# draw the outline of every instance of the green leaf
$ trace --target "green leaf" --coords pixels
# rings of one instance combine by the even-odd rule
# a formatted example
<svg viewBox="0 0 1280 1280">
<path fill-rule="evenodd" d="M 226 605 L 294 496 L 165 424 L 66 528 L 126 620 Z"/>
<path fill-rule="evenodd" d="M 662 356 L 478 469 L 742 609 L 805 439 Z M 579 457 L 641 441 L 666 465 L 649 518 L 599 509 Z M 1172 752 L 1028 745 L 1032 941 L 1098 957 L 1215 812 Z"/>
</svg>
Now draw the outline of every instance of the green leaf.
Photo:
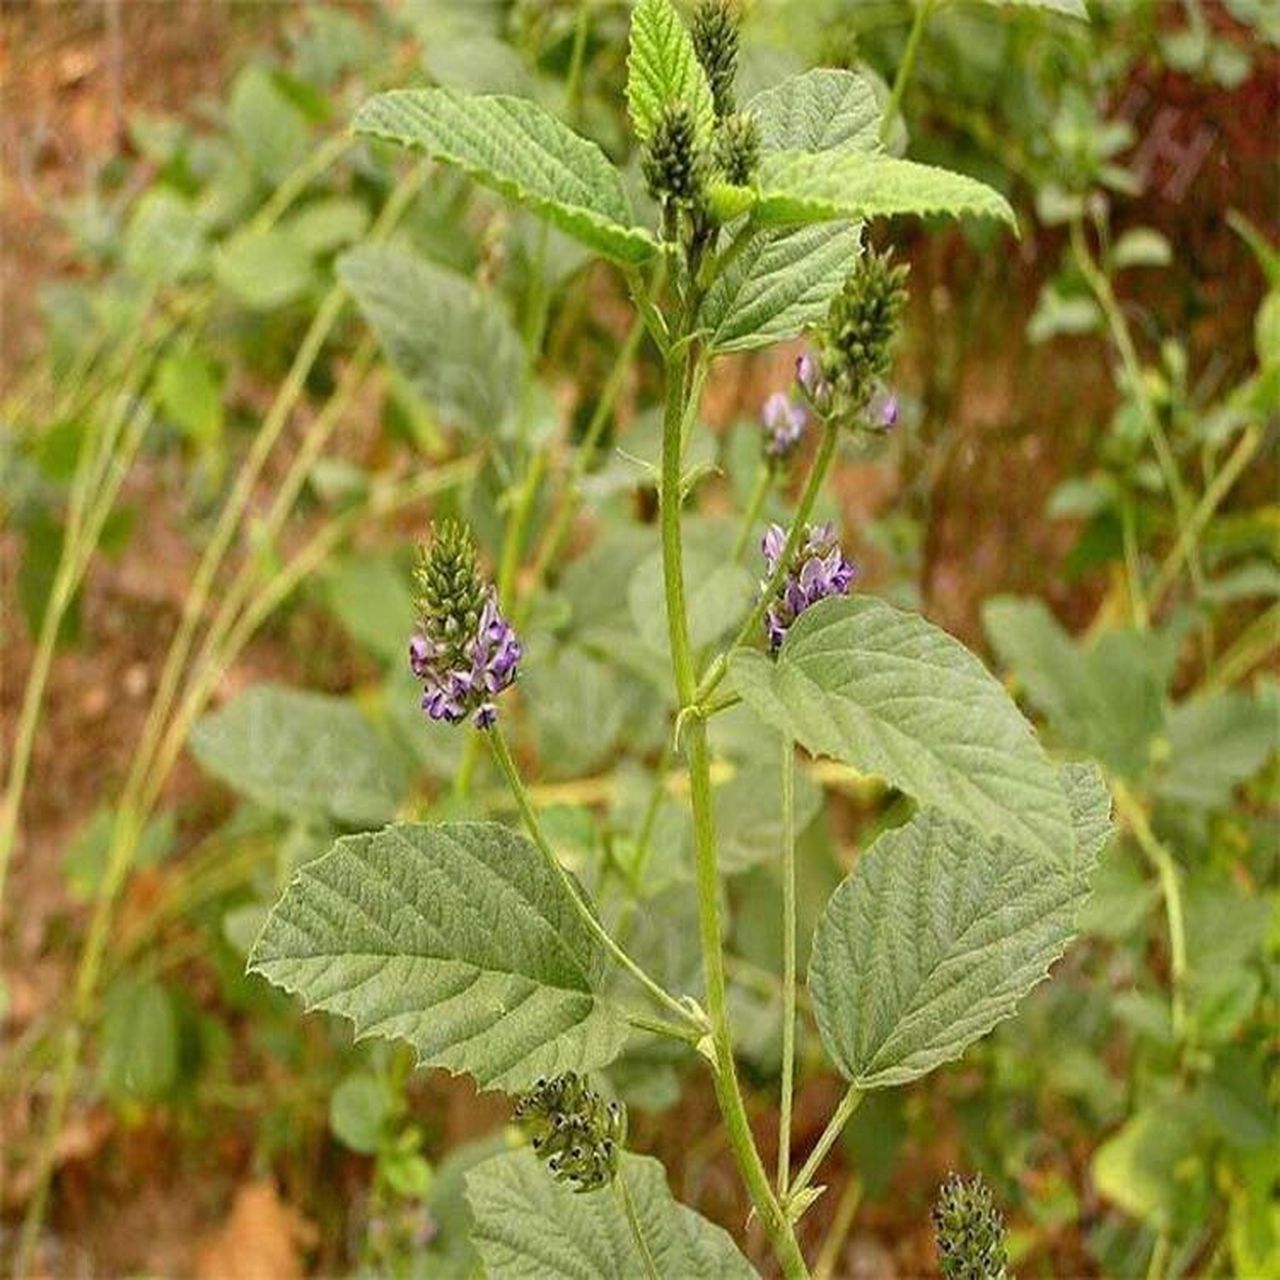
<svg viewBox="0 0 1280 1280">
<path fill-rule="evenodd" d="M 882 110 L 877 92 L 869 78 L 852 71 L 817 68 L 787 79 L 755 96 L 746 107 L 755 116 L 760 127 L 762 148 L 769 151 L 819 152 L 846 147 L 865 152 L 878 151 Z"/>
<path fill-rule="evenodd" d="M 639 0 L 631 19 L 626 93 L 630 120 L 641 142 L 650 141 L 664 108 L 679 103 L 688 107 L 692 115 L 697 142 L 704 147 L 710 142 L 715 123 L 713 99 L 705 72 L 698 60 L 690 35 L 670 0 Z"/>
<path fill-rule="evenodd" d="M 598 1068 L 618 1055 L 627 1037 L 627 1024 L 619 1011 L 596 994 L 608 961 L 603 949 L 583 923 L 564 888 L 529 840 L 495 823 L 453 823 L 436 826 L 398 825 L 338 840 L 328 854 L 301 869 L 273 910 L 251 956 L 249 969 L 302 998 L 307 1008 L 334 1012 L 353 1020 L 357 1034 L 403 1039 L 415 1048 L 421 1064 L 471 1074 L 482 1088 L 527 1089 L 539 1076 Z"/>
<path fill-rule="evenodd" d="M 317 255 L 328 253 L 360 239 L 368 226 L 369 216 L 367 207 L 358 200 L 346 197 L 326 197 L 308 204 L 287 219 L 281 228 L 310 254 Z"/>
<path fill-rule="evenodd" d="M 618 1196 L 608 1192 L 580 1195 L 555 1182 L 529 1149 L 500 1155 L 473 1168 L 466 1176 L 466 1196 L 475 1220 L 472 1237 L 489 1280 L 617 1280 L 643 1277 L 647 1272 Z M 662 1165 L 653 1158 L 624 1153 L 619 1174 L 635 1207 L 641 1233 L 658 1276 L 682 1280 L 752 1280 L 756 1275 L 727 1233 L 672 1198 Z"/>
<path fill-rule="evenodd" d="M 365 244 L 341 256 L 337 272 L 391 360 L 425 402 L 446 419 L 476 432 L 495 433 L 514 408 L 524 354 L 518 334 L 499 301 L 460 275 L 398 247 Z"/>
<path fill-rule="evenodd" d="M 258 66 L 249 66 L 238 75 L 232 87 L 228 109 L 228 122 L 232 136 L 261 179 L 267 183 L 277 183 L 289 174 L 304 158 L 310 145 L 309 132 L 305 117 L 268 71 Z"/>
<path fill-rule="evenodd" d="M 1163 1231 L 1177 1221 L 1180 1196 L 1178 1170 L 1186 1160 L 1197 1161 L 1197 1127 L 1187 1101 L 1176 1098 L 1143 1108 L 1126 1121 L 1120 1130 L 1098 1148 L 1093 1159 L 1093 1178 L 1099 1193 L 1129 1214 Z"/>
<path fill-rule="evenodd" d="M 158 983 L 149 981 L 127 981 L 113 987 L 104 999 L 99 1076 L 105 1091 L 116 1099 L 154 1099 L 167 1093 L 176 1082 L 179 1074 L 179 1037 L 177 1016 L 169 992 Z"/>
<path fill-rule="evenodd" d="M 214 368 L 206 358 L 192 351 L 172 353 L 164 357 L 156 374 L 155 392 L 166 418 L 195 444 L 208 447 L 217 443 L 222 434 L 223 416 L 220 381 Z"/>
<path fill-rule="evenodd" d="M 1066 860 L 1053 864 L 1026 857 L 1025 851 L 1000 839 L 990 839 L 932 809 L 922 809 L 907 824 L 880 837 L 826 904 L 815 934 L 809 979 L 819 1031 L 828 1054 L 845 1077 L 860 1089 L 904 1084 L 959 1056 L 967 1046 L 1015 1012 L 1018 1001 L 1039 983 L 1075 934 L 1077 912 L 1088 895 L 1089 875 L 1110 830 L 1109 797 L 1097 771 L 1090 766 L 1067 766 L 1062 776 L 1073 814 L 1074 835 L 1067 833 Z"/>
<path fill-rule="evenodd" d="M 1277 726 L 1274 714 L 1258 700 L 1241 692 L 1222 692 L 1188 700 L 1174 709 L 1168 720 L 1169 766 L 1157 784 L 1160 794 L 1167 798 L 1208 809 L 1227 805 L 1236 786 L 1254 776 L 1277 748 Z"/>
<path fill-rule="evenodd" d="M 708 289 L 697 316 L 697 327 L 707 331 L 708 347 L 717 352 L 744 351 L 792 338 L 824 318 L 831 299 L 861 251 L 861 226 L 845 222 L 831 222 L 792 229 L 767 229 L 755 232 Z"/>
<path fill-rule="evenodd" d="M 714 810 L 720 865 L 724 874 L 735 874 L 761 863 L 779 864 L 782 856 L 782 815 L 778 764 L 754 765 L 739 770 L 713 793 Z M 822 810 L 822 790 L 807 772 L 797 767 L 795 779 L 795 833 L 798 838 Z"/>
<path fill-rule="evenodd" d="M 198 721 L 191 734 L 191 748 L 202 766 L 238 791 L 273 811 L 295 817 L 307 814 L 327 815 L 343 823 L 368 826 L 391 818 L 406 792 L 407 780 L 401 756 L 349 700 L 264 684 L 252 686 L 225 706 Z"/>
<path fill-rule="evenodd" d="M 467 96 L 446 88 L 395 91 L 374 97 L 361 108 L 354 123 L 354 131 L 419 149 L 440 160 L 457 165 L 476 180 L 532 211 L 600 253 L 627 264 L 641 263 L 657 251 L 657 243 L 647 230 L 632 224 L 632 213 L 619 174 L 597 145 L 579 136 L 532 100 L 503 96 Z"/>
<path fill-rule="evenodd" d="M 252 310 L 271 311 L 304 295 L 314 280 L 312 256 L 303 243 L 282 230 L 248 231 L 239 235 L 217 250 L 214 263 L 217 280 L 241 303 Z"/>
<path fill-rule="evenodd" d="M 760 224 L 780 226 L 909 214 L 996 217 L 1016 229 L 1015 215 L 1004 197 L 980 181 L 950 171 L 878 153 L 869 154 L 846 146 L 832 152 L 813 153 L 793 151 L 767 153 L 762 159 L 759 178 L 760 193 L 752 214 Z"/>
<path fill-rule="evenodd" d="M 391 1113 L 391 1102 L 387 1090 L 379 1079 L 367 1072 L 355 1072 L 344 1078 L 331 1095 L 329 1105 L 329 1126 L 337 1139 L 350 1149 L 363 1154 L 375 1154 L 381 1144 L 385 1125 Z"/>
<path fill-rule="evenodd" d="M 775 661 L 760 652 L 738 650 L 730 666 L 740 695 L 764 720 L 794 737 L 812 753 L 828 755 L 865 772 L 877 774 L 929 805 L 1060 865 L 1071 858 L 1071 821 L 1057 775 L 1024 718 L 999 684 L 963 645 L 924 620 L 871 597 L 856 597 L 824 600 L 803 613 L 791 629 Z"/>
<path fill-rule="evenodd" d="M 1173 253 L 1169 240 L 1153 228 L 1137 227 L 1126 231 L 1117 239 L 1112 250 L 1112 265 L 1114 269 L 1147 266 L 1166 266 L 1172 261 Z"/>
<path fill-rule="evenodd" d="M 147 192 L 139 199 L 131 214 L 125 235 L 124 262 L 131 272 L 155 284 L 170 283 L 196 274 L 204 264 L 206 251 L 204 232 L 199 218 L 190 203 L 167 188 L 159 187 Z"/>
</svg>

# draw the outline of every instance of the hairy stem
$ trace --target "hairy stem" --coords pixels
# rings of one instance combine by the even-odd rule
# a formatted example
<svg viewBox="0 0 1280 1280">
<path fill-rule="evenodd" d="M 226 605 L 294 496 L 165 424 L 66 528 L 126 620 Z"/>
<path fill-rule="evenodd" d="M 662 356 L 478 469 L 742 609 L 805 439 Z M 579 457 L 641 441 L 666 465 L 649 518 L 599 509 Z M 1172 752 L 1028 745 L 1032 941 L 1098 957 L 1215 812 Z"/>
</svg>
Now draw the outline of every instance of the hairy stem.
<svg viewBox="0 0 1280 1280">
<path fill-rule="evenodd" d="M 719 1106 L 738 1169 L 787 1280 L 809 1275 L 792 1227 L 775 1196 L 754 1141 L 737 1077 L 728 1015 L 719 901 L 720 890 L 714 830 L 709 757 L 705 721 L 694 715 L 685 734 L 693 824 L 700 941 L 714 1061 L 714 1081 Z M 695 705 L 697 681 L 686 613 L 680 518 L 682 433 L 687 408 L 683 401 L 690 355 L 680 327 L 667 353 L 660 508 L 666 614 L 676 690 L 682 712 Z"/>
<path fill-rule="evenodd" d="M 625 1172 L 620 1169 L 613 1184 L 627 1220 L 631 1233 L 642 1260 L 647 1280 L 659 1280 L 659 1275 L 653 1257 L 645 1240 L 641 1224 L 626 1182 Z"/>
<path fill-rule="evenodd" d="M 585 899 L 576 883 L 560 863 L 545 836 L 501 729 L 495 725 L 485 732 L 495 760 L 507 782 L 532 840 L 574 905 L 575 909 L 590 933 L 597 939 L 618 965 L 634 977 L 654 999 L 687 1023 L 697 1023 L 689 1009 L 669 993 L 623 950 L 603 926 Z"/>
<path fill-rule="evenodd" d="M 795 745 L 789 736 L 783 734 L 781 754 L 783 917 L 783 1036 L 780 1103 L 780 1122 L 777 1161 L 777 1189 L 780 1196 L 786 1195 L 789 1176 L 795 1058 L 797 955 L 795 812 Z"/>
<path fill-rule="evenodd" d="M 828 1124 L 788 1190 L 787 1201 L 792 1202 L 808 1186 L 819 1167 L 861 1102 L 863 1094 L 857 1087 L 850 1085 Z"/>
</svg>

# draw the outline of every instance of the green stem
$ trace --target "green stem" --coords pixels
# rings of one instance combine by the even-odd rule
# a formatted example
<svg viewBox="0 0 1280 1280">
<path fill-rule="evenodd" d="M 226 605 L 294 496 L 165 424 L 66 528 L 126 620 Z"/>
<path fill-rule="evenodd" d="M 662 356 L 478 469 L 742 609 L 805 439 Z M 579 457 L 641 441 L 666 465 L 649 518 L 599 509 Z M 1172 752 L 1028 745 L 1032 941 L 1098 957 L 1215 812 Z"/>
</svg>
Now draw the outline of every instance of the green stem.
<svg viewBox="0 0 1280 1280">
<path fill-rule="evenodd" d="M 715 844 L 709 757 L 705 721 L 694 715 L 686 734 L 693 826 L 700 941 L 714 1061 L 714 1084 L 726 1131 L 741 1176 L 787 1280 L 809 1275 L 792 1227 L 775 1196 L 754 1141 L 737 1077 L 728 1015 L 723 952 L 723 935 L 719 912 L 720 887 Z M 681 328 L 667 352 L 660 507 L 666 616 L 674 676 L 681 712 L 694 705 L 697 681 L 688 628 L 682 561 L 680 480 L 685 387 L 689 353 Z"/>
<path fill-rule="evenodd" d="M 814 1280 L 829 1280 L 835 1274 L 835 1268 L 854 1221 L 862 1196 L 862 1183 L 856 1176 L 850 1176 L 840 1197 L 832 1224 L 822 1245 L 814 1271 Z"/>
<path fill-rule="evenodd" d="M 782 739 L 781 769 L 783 886 L 783 1045 L 777 1180 L 778 1194 L 785 1198 L 789 1176 L 795 1058 L 797 967 L 797 937 L 796 884 L 794 742 L 785 734 Z"/>
<path fill-rule="evenodd" d="M 1135 628 L 1144 632 L 1149 626 L 1149 614 L 1142 582 L 1133 505 L 1126 496 L 1122 501 L 1121 511 L 1124 558 L 1131 615 Z"/>
<path fill-rule="evenodd" d="M 641 1224 L 626 1183 L 625 1172 L 620 1169 L 613 1183 L 644 1266 L 647 1280 L 660 1280 L 654 1260 L 645 1240 Z"/>
<path fill-rule="evenodd" d="M 1184 1042 L 1188 1031 L 1185 992 L 1188 969 L 1184 913 L 1177 866 L 1170 852 L 1154 834 L 1144 807 L 1123 783 L 1113 782 L 1112 788 L 1118 811 L 1156 872 L 1165 906 L 1170 952 L 1171 1012 L 1173 1034 L 1179 1045 Z"/>
<path fill-rule="evenodd" d="M 495 760 L 506 780 L 532 840 L 567 894 L 588 931 L 597 939 L 618 965 L 634 977 L 654 999 L 685 1022 L 698 1026 L 698 1021 L 688 1008 L 669 993 L 620 947 L 603 926 L 584 898 L 577 884 L 560 863 L 544 834 L 508 746 L 499 726 L 495 725 L 485 732 Z"/>
<path fill-rule="evenodd" d="M 912 74 L 927 21 L 935 0 L 917 0 L 916 9 L 902 61 L 899 65 L 889 98 L 884 109 L 879 134 L 881 143 L 887 142 L 894 123 L 900 111 L 906 87 Z"/>
<path fill-rule="evenodd" d="M 765 613 L 787 573 L 806 534 L 807 523 L 834 456 L 839 434 L 839 427 L 828 419 L 823 425 L 818 451 L 808 476 L 781 555 L 758 600 L 731 643 L 713 662 L 697 687 L 694 704 L 704 705 L 726 674 L 729 655 L 737 648 L 745 644 L 759 628 Z"/>
<path fill-rule="evenodd" d="M 743 517 L 741 526 L 733 549 L 732 558 L 735 562 L 740 562 L 750 543 L 751 535 L 768 494 L 773 473 L 766 462 L 760 462 Z"/>
<path fill-rule="evenodd" d="M 789 1189 L 786 1198 L 788 1203 L 792 1203 L 796 1198 L 810 1183 L 817 1170 L 857 1108 L 863 1096 L 862 1091 L 850 1085 L 831 1119 Z"/>
</svg>

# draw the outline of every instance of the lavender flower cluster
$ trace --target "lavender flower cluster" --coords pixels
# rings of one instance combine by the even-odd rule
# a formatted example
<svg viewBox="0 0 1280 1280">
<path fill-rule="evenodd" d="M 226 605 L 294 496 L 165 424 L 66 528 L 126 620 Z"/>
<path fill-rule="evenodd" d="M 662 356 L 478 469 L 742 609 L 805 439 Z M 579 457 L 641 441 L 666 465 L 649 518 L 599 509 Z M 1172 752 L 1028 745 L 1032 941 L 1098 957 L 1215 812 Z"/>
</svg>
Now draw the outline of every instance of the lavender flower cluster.
<svg viewBox="0 0 1280 1280">
<path fill-rule="evenodd" d="M 771 394 L 764 403 L 761 414 L 764 436 L 764 452 L 766 460 L 773 464 L 780 463 L 790 456 L 802 439 L 808 416 L 804 406 L 793 401 L 787 393 L 779 391 Z"/>
<path fill-rule="evenodd" d="M 848 594 L 857 575 L 856 565 L 845 559 L 832 523 L 808 526 L 805 541 L 766 612 L 764 621 L 770 649 L 777 652 L 790 626 L 802 612 L 823 598 Z M 762 549 L 766 562 L 765 588 L 776 569 L 785 548 L 787 533 L 779 524 L 771 524 L 762 541 Z"/>
<path fill-rule="evenodd" d="M 411 637 L 409 648 L 410 665 L 414 675 L 425 683 L 421 706 L 432 720 L 460 723 L 473 711 L 476 727 L 488 728 L 496 721 L 497 713 L 493 698 L 514 682 L 523 650 L 515 632 L 500 610 L 495 589 L 490 587 L 482 608 L 474 637 L 462 647 L 462 655 L 469 665 L 448 667 L 450 652 L 456 653 L 456 646 L 432 639 L 420 632 Z"/>
<path fill-rule="evenodd" d="M 811 353 L 804 353 L 796 359 L 796 378 L 806 400 L 816 412 L 825 416 L 833 409 L 834 392 L 831 384 L 822 374 L 817 360 Z M 883 383 L 878 383 L 872 392 L 861 417 L 862 424 L 873 430 L 888 430 L 897 425 L 900 413 L 899 401 L 896 393 Z"/>
</svg>

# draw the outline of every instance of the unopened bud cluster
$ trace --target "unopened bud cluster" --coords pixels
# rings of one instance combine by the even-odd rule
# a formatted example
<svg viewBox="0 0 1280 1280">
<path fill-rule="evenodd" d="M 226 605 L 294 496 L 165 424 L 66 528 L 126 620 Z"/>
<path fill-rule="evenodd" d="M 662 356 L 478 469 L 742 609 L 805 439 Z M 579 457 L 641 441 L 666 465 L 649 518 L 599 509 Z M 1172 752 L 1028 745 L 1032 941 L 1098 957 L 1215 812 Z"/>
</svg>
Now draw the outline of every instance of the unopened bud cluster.
<svg viewBox="0 0 1280 1280">
<path fill-rule="evenodd" d="M 702 0 L 694 14 L 691 30 L 692 41 L 698 60 L 706 74 L 711 90 L 717 119 L 722 119 L 732 114 L 735 108 L 734 85 L 736 77 L 739 49 L 739 17 L 731 0 Z"/>
<path fill-rule="evenodd" d="M 532 1148 L 558 1182 L 566 1182 L 576 1192 L 590 1192 L 611 1183 L 616 1175 L 626 1135 L 626 1113 L 620 1102 L 607 1102 L 576 1073 L 568 1072 L 550 1079 L 540 1078 L 532 1091 L 519 1098 L 513 1116 L 530 1137 Z"/>
<path fill-rule="evenodd" d="M 699 147 L 693 115 L 687 104 L 682 101 L 664 106 L 642 157 L 642 169 L 650 194 L 666 208 L 691 208 L 701 200 L 705 181 L 705 158 Z"/>
<path fill-rule="evenodd" d="M 422 550 L 415 574 L 419 628 L 409 642 L 409 660 L 412 671 L 423 683 L 422 708 L 432 720 L 458 723 L 472 715 L 477 726 L 488 729 L 498 717 L 493 698 L 514 682 L 523 652 L 517 636 L 499 609 L 496 590 L 479 572 L 474 545 L 467 530 L 451 521 L 434 533 L 429 545 Z"/>
<path fill-rule="evenodd" d="M 797 365 L 797 377 L 808 400 L 819 414 L 852 425 L 891 426 L 897 415 L 897 400 L 884 391 L 882 379 L 891 366 L 892 347 L 907 297 L 905 283 L 908 267 L 892 263 L 890 254 L 868 251 L 861 257 L 830 304 L 826 321 L 818 332 L 819 349 L 816 357 L 803 356 Z"/>
<path fill-rule="evenodd" d="M 1007 1258 L 1004 1223 L 996 1206 L 990 1189 L 979 1175 L 968 1181 L 952 1173 L 942 1186 L 933 1214 L 940 1268 L 944 1280 L 1007 1280 Z"/>
</svg>

